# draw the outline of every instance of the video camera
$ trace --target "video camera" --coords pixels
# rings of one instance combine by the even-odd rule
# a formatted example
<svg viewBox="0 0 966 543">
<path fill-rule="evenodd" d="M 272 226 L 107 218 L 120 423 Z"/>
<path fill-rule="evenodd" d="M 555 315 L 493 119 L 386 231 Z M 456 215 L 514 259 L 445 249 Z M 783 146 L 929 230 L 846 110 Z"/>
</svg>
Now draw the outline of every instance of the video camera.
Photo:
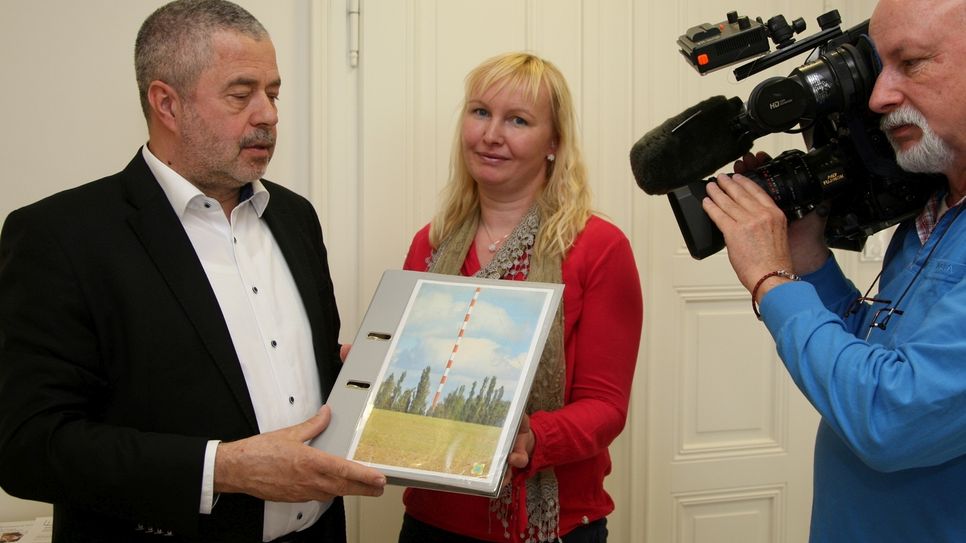
<svg viewBox="0 0 966 543">
<path fill-rule="evenodd" d="M 678 39 L 680 52 L 701 75 L 757 55 L 764 55 L 733 70 L 738 81 L 814 48 L 807 61 L 785 77 L 770 77 L 754 87 L 745 106 L 738 98 L 711 97 L 644 134 L 631 151 L 631 163 L 638 185 L 649 194 L 667 194 L 679 227 L 693 258 L 702 259 L 724 248 L 723 236 L 700 206 L 710 174 L 748 153 L 756 137 L 779 132 L 802 133 L 808 151 L 788 150 L 745 175 L 764 188 L 791 221 L 820 207 L 828 216 L 825 237 L 830 247 L 861 251 L 868 236 L 917 214 L 931 193 L 941 184 L 942 176 L 905 173 L 898 167 L 893 150 L 879 127 L 879 116 L 868 110 L 868 101 L 881 65 L 868 35 L 868 21 L 842 32 L 838 12 L 833 10 L 817 18 L 821 31 L 796 43 L 793 34 L 804 31 L 805 21 L 797 18 L 790 26 L 781 14 L 764 22 L 728 13 L 726 22 L 694 26 Z M 778 46 L 769 54 L 769 38 Z"/>
</svg>

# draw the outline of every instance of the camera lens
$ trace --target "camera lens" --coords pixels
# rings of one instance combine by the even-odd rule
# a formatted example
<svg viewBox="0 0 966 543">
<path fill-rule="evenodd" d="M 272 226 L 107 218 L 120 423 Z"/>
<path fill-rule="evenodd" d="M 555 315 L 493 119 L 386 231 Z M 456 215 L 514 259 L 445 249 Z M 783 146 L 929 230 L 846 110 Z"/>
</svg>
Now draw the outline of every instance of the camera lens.
<svg viewBox="0 0 966 543">
<path fill-rule="evenodd" d="M 799 150 L 787 151 L 746 175 L 763 188 L 781 209 L 791 218 L 799 218 L 823 201 L 834 196 L 847 187 L 848 181 L 843 163 L 837 156 L 832 146 L 826 146 L 812 150 L 806 154 Z"/>
<path fill-rule="evenodd" d="M 872 64 L 867 57 L 867 53 L 850 44 L 844 44 L 824 54 L 817 60 L 793 70 L 789 77 L 798 81 L 811 95 L 815 109 L 809 113 L 812 117 L 832 112 L 839 112 L 855 106 L 865 107 L 877 76 L 869 68 Z"/>
</svg>

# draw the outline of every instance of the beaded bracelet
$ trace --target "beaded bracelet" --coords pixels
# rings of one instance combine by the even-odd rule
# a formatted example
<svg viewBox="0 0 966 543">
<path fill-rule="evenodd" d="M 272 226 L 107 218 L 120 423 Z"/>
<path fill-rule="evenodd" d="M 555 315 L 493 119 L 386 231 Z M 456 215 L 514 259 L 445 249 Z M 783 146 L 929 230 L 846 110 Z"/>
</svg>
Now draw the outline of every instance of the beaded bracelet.
<svg viewBox="0 0 966 543">
<path fill-rule="evenodd" d="M 792 280 L 793 281 L 798 281 L 802 278 L 795 274 L 782 269 L 767 273 L 758 280 L 751 292 L 751 301 L 753 310 L 756 317 L 760 322 L 761 316 L 758 305 L 757 296 L 759 290 L 764 281 L 772 277 L 780 277 Z"/>
</svg>

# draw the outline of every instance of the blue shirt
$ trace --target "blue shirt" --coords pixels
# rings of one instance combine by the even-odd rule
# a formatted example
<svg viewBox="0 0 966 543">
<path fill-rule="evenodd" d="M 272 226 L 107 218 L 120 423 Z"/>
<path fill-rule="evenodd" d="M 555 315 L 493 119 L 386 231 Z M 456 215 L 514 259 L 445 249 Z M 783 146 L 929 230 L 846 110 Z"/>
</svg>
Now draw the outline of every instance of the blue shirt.
<svg viewBox="0 0 966 543">
<path fill-rule="evenodd" d="M 803 281 L 784 284 L 769 291 L 761 305 L 762 315 L 790 375 L 821 416 L 815 447 L 814 486 L 810 540 L 816 542 L 960 542 L 966 540 L 966 280 L 966 214 L 961 203 L 942 216 L 925 245 L 920 242 L 913 223 L 904 223 L 897 231 L 886 255 L 877 298 L 893 302 L 864 305 L 858 313 L 842 319 L 851 302 L 861 294 L 845 277 L 833 258 Z M 904 312 L 893 316 L 884 330 L 868 328 L 874 313 L 888 305 Z"/>
</svg>

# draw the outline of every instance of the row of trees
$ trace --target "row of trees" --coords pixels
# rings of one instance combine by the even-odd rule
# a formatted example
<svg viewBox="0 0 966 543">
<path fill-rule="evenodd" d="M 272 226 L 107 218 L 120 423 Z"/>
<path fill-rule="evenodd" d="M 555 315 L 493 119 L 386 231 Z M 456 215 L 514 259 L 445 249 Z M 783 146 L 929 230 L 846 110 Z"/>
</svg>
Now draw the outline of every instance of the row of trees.
<svg viewBox="0 0 966 543">
<path fill-rule="evenodd" d="M 501 426 L 508 413 L 510 401 L 503 399 L 505 391 L 502 385 L 497 389 L 495 376 L 485 377 L 482 384 L 477 391 L 478 382 L 474 381 L 467 396 L 465 385 L 460 385 L 455 391 L 449 392 L 432 410 L 430 402 L 431 386 L 429 365 L 422 372 L 418 383 L 414 388 L 404 389 L 402 385 L 407 374 L 405 370 L 397 379 L 394 373 L 390 374 L 381 385 L 374 402 L 376 408 L 486 425 Z"/>
</svg>

